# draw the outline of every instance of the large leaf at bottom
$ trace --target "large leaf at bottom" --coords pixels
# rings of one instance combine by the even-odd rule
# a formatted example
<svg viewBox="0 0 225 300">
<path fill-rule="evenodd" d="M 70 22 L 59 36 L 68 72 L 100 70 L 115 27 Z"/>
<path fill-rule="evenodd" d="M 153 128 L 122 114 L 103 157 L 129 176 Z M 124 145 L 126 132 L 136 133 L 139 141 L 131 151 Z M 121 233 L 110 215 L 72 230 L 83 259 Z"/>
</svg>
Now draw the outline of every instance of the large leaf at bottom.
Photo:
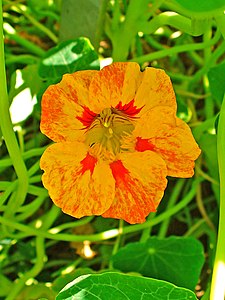
<svg viewBox="0 0 225 300">
<path fill-rule="evenodd" d="M 56 298 L 56 300 L 96 300 L 136 300 L 140 299 L 145 300 L 197 300 L 197 299 L 194 293 L 186 289 L 180 288 L 166 282 L 153 279 L 122 274 L 112 272 L 110 273 L 85 275 L 78 278 L 69 284 L 60 292 Z"/>
<path fill-rule="evenodd" d="M 145 276 L 168 281 L 179 286 L 180 286 L 194 290 L 199 278 L 200 273 L 204 262 L 204 253 L 202 244 L 197 240 L 193 238 L 173 237 L 160 239 L 156 237 L 153 237 L 148 239 L 145 243 L 131 243 L 118 251 L 112 258 L 114 268 L 118 269 L 124 272 L 132 272 L 130 271 L 138 272 Z"/>
</svg>

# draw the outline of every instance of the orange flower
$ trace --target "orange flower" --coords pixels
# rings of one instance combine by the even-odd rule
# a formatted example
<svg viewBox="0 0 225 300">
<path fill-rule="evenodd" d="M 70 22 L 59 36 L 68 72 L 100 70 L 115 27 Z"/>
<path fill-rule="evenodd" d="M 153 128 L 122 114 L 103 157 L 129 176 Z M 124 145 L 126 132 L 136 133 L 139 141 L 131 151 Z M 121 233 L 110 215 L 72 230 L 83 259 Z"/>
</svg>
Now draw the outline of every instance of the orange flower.
<svg viewBox="0 0 225 300">
<path fill-rule="evenodd" d="M 52 145 L 46 150 L 41 159 L 41 168 L 45 171 L 43 175 L 43 184 L 48 190 L 50 196 L 56 205 L 62 208 L 64 212 L 77 218 L 90 215 L 100 215 L 107 217 L 123 219 L 132 224 L 144 222 L 147 215 L 151 212 L 155 211 L 163 195 L 167 183 L 166 176 L 189 177 L 193 176 L 194 161 L 199 156 L 200 151 L 186 123 L 176 117 L 176 100 L 170 80 L 163 70 L 152 68 L 146 68 L 142 73 L 137 63 L 118 63 L 103 68 L 101 71 L 79 71 L 73 74 L 66 74 L 60 83 L 50 86 L 43 95 L 42 106 L 41 131 L 56 143 Z"/>
</svg>

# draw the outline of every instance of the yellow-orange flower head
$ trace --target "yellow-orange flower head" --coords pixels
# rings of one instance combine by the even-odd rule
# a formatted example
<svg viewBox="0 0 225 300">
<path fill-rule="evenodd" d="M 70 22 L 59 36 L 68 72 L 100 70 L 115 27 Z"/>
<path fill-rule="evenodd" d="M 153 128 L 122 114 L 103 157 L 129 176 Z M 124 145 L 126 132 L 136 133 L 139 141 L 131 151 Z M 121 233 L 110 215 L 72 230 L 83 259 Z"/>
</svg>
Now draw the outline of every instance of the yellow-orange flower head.
<svg viewBox="0 0 225 300">
<path fill-rule="evenodd" d="M 144 222 L 147 215 L 151 212 L 155 211 L 163 195 L 167 183 L 166 176 L 182 177 L 184 178 L 193 176 L 194 162 L 200 154 L 200 150 L 193 137 L 189 128 L 185 122 L 176 117 L 176 100 L 170 79 L 163 70 L 152 68 L 147 68 L 142 73 L 137 63 L 121 63 L 117 62 L 105 67 L 99 71 L 79 71 L 72 74 L 66 74 L 60 83 L 49 86 L 43 96 L 42 103 L 41 131 L 56 143 L 47 148 L 41 159 L 41 167 L 44 171 L 42 180 L 56 206 L 61 207 L 64 212 L 77 218 L 90 215 L 100 215 L 107 217 L 123 219 L 132 224 Z"/>
</svg>

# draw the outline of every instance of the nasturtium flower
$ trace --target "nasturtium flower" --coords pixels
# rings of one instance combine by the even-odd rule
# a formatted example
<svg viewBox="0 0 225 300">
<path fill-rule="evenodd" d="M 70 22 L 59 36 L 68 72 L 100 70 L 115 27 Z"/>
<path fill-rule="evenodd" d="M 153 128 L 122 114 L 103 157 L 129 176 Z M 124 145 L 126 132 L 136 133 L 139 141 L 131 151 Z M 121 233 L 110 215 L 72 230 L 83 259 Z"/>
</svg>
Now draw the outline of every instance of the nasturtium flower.
<svg viewBox="0 0 225 300">
<path fill-rule="evenodd" d="M 56 143 L 47 148 L 41 159 L 41 167 L 44 171 L 42 179 L 53 202 L 66 213 L 77 218 L 92 215 L 100 215 L 104 217 L 123 219 L 131 224 L 144 222 L 149 213 L 155 211 L 163 196 L 167 183 L 167 176 L 187 178 L 193 176 L 194 161 L 198 158 L 200 151 L 187 124 L 176 116 L 177 105 L 171 81 L 163 70 L 150 67 L 141 72 L 138 64 L 131 62 L 117 62 L 105 67 L 101 71 L 87 70 L 64 75 L 60 83 L 49 86 L 43 96 L 42 103 L 41 131 Z"/>
</svg>

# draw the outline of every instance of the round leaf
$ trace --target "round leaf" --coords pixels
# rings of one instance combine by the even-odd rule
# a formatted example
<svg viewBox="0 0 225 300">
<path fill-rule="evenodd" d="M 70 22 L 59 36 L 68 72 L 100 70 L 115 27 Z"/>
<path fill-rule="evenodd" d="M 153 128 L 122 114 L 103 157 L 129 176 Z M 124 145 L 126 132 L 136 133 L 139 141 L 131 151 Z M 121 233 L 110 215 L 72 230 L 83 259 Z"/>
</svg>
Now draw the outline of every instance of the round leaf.
<svg viewBox="0 0 225 300">
<path fill-rule="evenodd" d="M 99 69 L 99 65 L 98 56 L 93 47 L 87 38 L 80 38 L 64 42 L 63 42 L 49 50 L 41 62 L 39 68 L 39 75 L 43 78 L 61 78 L 63 74 L 68 73 L 72 73 L 79 70 L 94 69 Z"/>
<path fill-rule="evenodd" d="M 168 281 L 179 286 L 180 286 L 194 290 L 198 280 L 204 261 L 204 256 L 203 247 L 201 243 L 193 238 L 173 237 L 159 239 L 156 237 L 152 237 L 144 243 L 131 243 L 118 251 L 112 258 L 114 268 L 118 269 L 124 272 L 128 272 L 135 271 L 145 276 Z"/>
<path fill-rule="evenodd" d="M 179 288 L 169 283 L 153 279 L 128 275 L 111 272 L 110 273 L 98 274 L 94 274 L 81 276 L 69 284 L 60 292 L 56 298 L 56 300 L 73 300 L 71 299 L 84 300 L 135 300 L 139 299 L 146 300 L 152 299 L 157 300 L 197 300 L 195 294 L 187 289 Z"/>
</svg>

